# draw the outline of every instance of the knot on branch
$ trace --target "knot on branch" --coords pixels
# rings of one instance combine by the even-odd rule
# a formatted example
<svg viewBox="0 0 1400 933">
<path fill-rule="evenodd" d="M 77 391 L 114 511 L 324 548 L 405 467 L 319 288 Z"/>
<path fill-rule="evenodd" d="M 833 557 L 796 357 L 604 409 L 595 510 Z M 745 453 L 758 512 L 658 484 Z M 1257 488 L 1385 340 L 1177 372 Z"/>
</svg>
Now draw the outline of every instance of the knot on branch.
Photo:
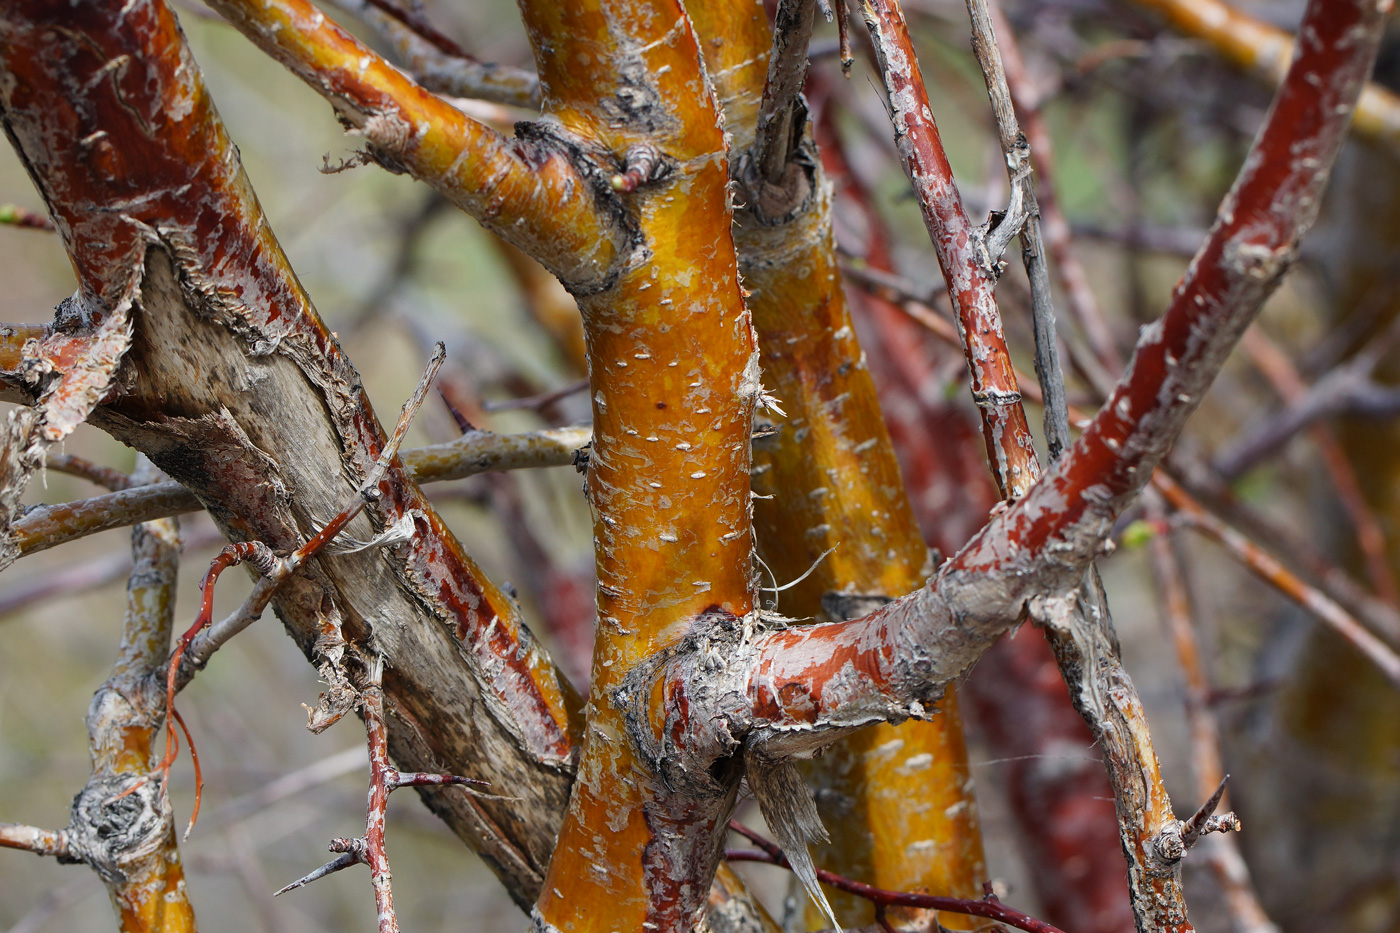
<svg viewBox="0 0 1400 933">
<path fill-rule="evenodd" d="M 517 137 L 526 145 L 521 155 L 536 166 L 544 165 L 553 155 L 565 159 L 585 182 L 593 196 L 594 208 L 607 224 L 618 232 L 618 260 L 600 275 L 592 267 L 586 281 L 552 268 L 570 294 L 579 299 L 612 289 L 622 274 L 649 261 L 652 256 L 633 211 L 629 210 L 612 180 L 617 174 L 614 153 L 569 131 L 560 124 L 543 121 L 520 121 L 514 125 Z M 653 165 L 670 164 L 659 157 Z M 660 180 L 660 175 L 650 180 Z"/>
<path fill-rule="evenodd" d="M 1173 869 L 1193 846 L 1205 835 L 1218 832 L 1239 832 L 1242 828 L 1241 820 L 1232 811 L 1218 814 L 1214 812 L 1222 799 L 1228 779 L 1227 774 L 1210 798 L 1187 821 L 1169 820 L 1152 842 L 1152 853 L 1165 869 Z"/>
<path fill-rule="evenodd" d="M 128 878 L 124 867 L 142 858 L 162 845 L 165 835 L 170 832 L 171 813 L 162 781 L 145 780 L 133 789 L 134 774 L 94 776 L 75 797 L 71 809 L 70 824 L 66 831 L 67 853 L 58 857 L 64 862 L 88 864 L 107 883 L 122 883 Z"/>
<path fill-rule="evenodd" d="M 693 618 L 690 633 L 674 645 L 635 666 L 612 691 L 610 699 L 623 716 L 634 749 L 669 790 L 703 799 L 723 796 L 730 788 L 716 777 L 715 766 L 732 757 L 741 749 L 748 727 L 746 713 L 749 705 L 743 693 L 752 654 L 746 649 L 757 633 L 781 624 L 774 615 L 755 611 L 741 618 L 715 605 Z M 652 697 L 658 685 L 663 695 L 664 722 L 651 721 Z"/>
<path fill-rule="evenodd" d="M 739 159 L 732 173 L 743 202 L 737 209 L 751 216 L 762 226 L 776 226 L 789 223 L 807 210 L 817 190 L 818 181 L 816 152 L 810 138 L 804 136 L 788 154 L 786 160 L 772 172 L 766 171 L 759 156 L 752 152 L 746 152 Z"/>
</svg>

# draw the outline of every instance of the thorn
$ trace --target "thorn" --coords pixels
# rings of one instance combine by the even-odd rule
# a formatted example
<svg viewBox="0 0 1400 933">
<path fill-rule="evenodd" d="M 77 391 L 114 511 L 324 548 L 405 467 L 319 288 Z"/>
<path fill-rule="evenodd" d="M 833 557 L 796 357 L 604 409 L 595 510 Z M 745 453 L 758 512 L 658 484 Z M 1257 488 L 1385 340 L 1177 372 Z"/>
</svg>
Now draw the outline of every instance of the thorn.
<svg viewBox="0 0 1400 933">
<path fill-rule="evenodd" d="M 323 865 L 297 880 L 274 892 L 274 897 L 308 884 L 328 875 L 362 862 L 363 858 L 358 849 L 352 849 L 340 855 L 335 859 Z"/>
<path fill-rule="evenodd" d="M 1216 826 L 1213 830 L 1210 826 L 1213 815 L 1223 797 L 1229 777 L 1228 773 L 1222 779 L 1218 787 L 1208 800 L 1186 821 L 1181 830 L 1182 842 L 1187 849 L 1193 846 L 1201 836 L 1213 831 L 1228 831 L 1232 828 L 1238 830 L 1239 820 L 1232 814 L 1225 814 L 1233 820 L 1233 827 Z"/>
</svg>

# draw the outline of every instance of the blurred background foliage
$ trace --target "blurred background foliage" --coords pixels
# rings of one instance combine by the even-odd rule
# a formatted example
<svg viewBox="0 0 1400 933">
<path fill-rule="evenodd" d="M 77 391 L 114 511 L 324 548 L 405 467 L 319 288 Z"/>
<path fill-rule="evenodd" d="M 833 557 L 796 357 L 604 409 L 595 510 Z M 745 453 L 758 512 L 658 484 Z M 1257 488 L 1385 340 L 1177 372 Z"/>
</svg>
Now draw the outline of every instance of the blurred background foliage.
<svg viewBox="0 0 1400 933">
<path fill-rule="evenodd" d="M 560 300 L 464 216 L 440 205 L 425 187 L 373 168 L 322 174 L 354 150 L 321 100 L 200 7 L 180 3 L 183 25 L 268 216 L 308 290 L 356 363 L 382 415 L 392 413 L 416 381 L 431 340 L 446 341 L 462 413 L 484 428 L 518 430 L 587 418 L 586 399 L 577 393 L 535 410 L 485 412 L 481 402 L 530 396 L 567 386 L 579 376 L 573 352 L 536 323 L 530 309 Z M 1232 804 L 1246 820 L 1243 840 L 1266 908 L 1285 930 L 1394 933 L 1400 922 L 1400 696 L 1351 650 L 1205 540 L 1178 532 L 1232 782 Z M 1006 6 L 1038 86 L 1055 145 L 1055 184 L 1097 297 L 1122 348 L 1159 312 L 1226 190 L 1267 107 L 1270 91 L 1149 13 L 1121 0 L 1019 0 Z M 309 736 L 301 707 L 319 692 L 314 672 L 269 616 L 226 648 L 180 703 L 199 745 L 207 783 L 201 823 L 183 846 L 195 907 L 203 930 L 350 931 L 374 929 L 372 892 L 354 871 L 272 901 L 269 893 L 323 861 L 330 837 L 354 834 L 363 821 L 364 748 L 357 723 Z M 120 529 L 21 560 L 0 582 L 0 818 L 58 828 L 88 772 L 83 718 L 91 693 L 105 677 L 118 642 L 129 534 Z M 1394 318 L 1400 299 L 1400 181 L 1394 148 L 1352 140 L 1301 263 L 1258 324 L 1313 382 Z M 573 580 L 575 608 L 589 604 L 589 522 L 576 474 L 558 471 L 470 480 L 429 489 L 454 530 L 494 579 L 513 581 L 532 620 Z M 519 930 L 525 922 L 488 871 L 417 803 L 404 799 L 390 810 L 390 847 L 400 919 L 406 930 Z M 913 0 L 906 4 L 953 167 L 974 214 L 1003 203 L 1005 182 L 961 3 Z M 1195 800 L 1181 679 L 1143 547 L 1127 545 L 1102 563 L 1128 663 L 1146 704 L 1170 790 L 1183 808 Z M 939 275 L 907 184 L 892 156 L 885 113 L 863 60 L 845 82 L 833 55 L 818 61 L 854 168 L 897 236 L 897 265 L 914 286 L 931 287 Z M 1363 579 L 1356 537 L 1313 443 L 1302 433 L 1233 482 L 1239 500 Z M 108 930 L 113 922 L 98 878 L 86 870 L 9 852 L 0 856 L 0 931 Z M 56 236 L 0 225 L 0 321 L 42 322 L 75 285 Z M 1400 562 L 1400 433 L 1390 417 L 1333 419 L 1395 566 Z M 1281 404 L 1258 370 L 1237 354 L 1195 419 L 1184 446 L 1207 459 L 1268 418 Z M 1000 787 L 1005 765 L 981 748 L 972 722 L 973 764 L 992 872 L 1016 906 L 1038 912 Z M 527 66 L 530 54 L 511 6 L 458 0 L 428 4 L 431 20 L 482 59 Z M 220 543 L 203 515 L 187 516 L 178 619 L 193 619 L 199 577 Z M 1029 372 L 1031 343 L 1020 265 L 1013 263 L 1000 294 L 1017 363 Z M 1230 930 L 1211 877 L 1189 866 L 1188 893 L 1198 930 Z M 134 454 L 94 429 L 80 428 L 65 451 L 129 471 Z M 0 202 L 43 207 L 9 147 L 0 147 Z M 96 494 L 84 481 L 52 473 L 31 485 L 29 502 L 59 502 Z M 442 441 L 458 431 L 445 406 L 428 405 L 407 443 Z M 949 367 L 923 391 L 971 409 L 961 368 Z M 1302 2 L 1255 2 L 1250 12 L 1287 29 L 1298 19 Z M 750 872 L 778 915 L 788 880 L 761 867 Z M 838 214 L 838 239 L 852 257 L 864 254 L 859 219 Z M 174 775 L 176 813 L 189 812 L 192 777 L 183 764 Z M 576 677 L 587 653 L 566 636 L 556 655 Z M 231 609 L 248 581 L 230 573 L 218 599 Z M 1400 53 L 1388 54 L 1377 77 L 1384 84 L 1400 74 Z M 1072 401 L 1093 407 L 1085 386 L 1071 382 Z"/>
</svg>

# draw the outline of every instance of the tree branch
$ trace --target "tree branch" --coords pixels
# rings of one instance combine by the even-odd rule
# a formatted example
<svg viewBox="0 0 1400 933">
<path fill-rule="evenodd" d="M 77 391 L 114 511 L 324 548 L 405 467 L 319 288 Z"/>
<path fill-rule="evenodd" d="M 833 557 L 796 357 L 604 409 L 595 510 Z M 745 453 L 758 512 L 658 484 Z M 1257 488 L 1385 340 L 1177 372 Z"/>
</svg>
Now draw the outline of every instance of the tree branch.
<svg viewBox="0 0 1400 933">
<path fill-rule="evenodd" d="M 989 461 L 1004 498 L 1020 499 L 1041 476 L 994 297 L 999 257 L 990 252 L 987 232 L 970 221 L 955 183 L 932 112 L 908 31 L 898 7 L 887 0 L 865 0 L 862 6 L 878 59 L 895 129 L 896 148 L 913 186 L 953 303 L 971 375 L 973 398 L 981 411 Z"/>
<path fill-rule="evenodd" d="M 394 171 L 406 171 L 429 184 L 491 230 L 537 259 L 569 286 L 584 293 L 603 287 L 619 271 L 613 267 L 630 250 L 632 233 L 617 223 L 616 213 L 597 199 L 608 196 L 595 167 L 589 167 L 578 140 L 569 141 L 567 133 L 539 132 L 531 139 L 508 139 L 420 87 L 336 25 L 307 0 L 280 0 L 260 4 L 247 0 L 212 0 L 210 5 L 271 56 L 289 68 L 335 107 L 337 114 L 369 142 L 370 156 Z"/>
<path fill-rule="evenodd" d="M 279 552 L 294 549 L 323 526 L 371 471 L 386 441 L 356 373 L 308 300 L 268 227 L 170 10 L 159 0 L 104 0 L 69 9 L 38 1 L 8 4 L 0 15 L 0 103 L 6 128 L 57 222 L 86 297 L 114 305 L 140 287 L 121 395 L 105 400 L 91 420 L 141 451 L 211 505 L 215 519 L 230 540 L 256 540 Z M 388 659 L 385 694 L 406 713 L 389 721 L 390 750 L 403 767 L 418 770 L 446 769 L 509 787 L 523 799 L 506 803 L 447 790 L 434 793 L 428 804 L 485 857 L 518 901 L 529 904 L 540 886 L 572 778 L 577 700 L 522 623 L 519 607 L 480 572 L 403 468 L 395 462 L 379 484 L 379 497 L 347 530 L 362 541 L 412 515 L 414 546 L 320 555 L 282 585 L 273 601 L 289 632 L 318 664 L 350 645 L 373 642 Z M 90 139 L 113 161 L 113 172 L 94 172 L 81 147 L 53 141 Z M 373 58 L 365 76 L 405 87 L 407 80 Z M 330 49 L 348 50 L 347 39 L 323 21 Z M 448 165 L 471 146 L 431 150 Z M 114 60 L 125 64 L 120 87 L 107 78 Z M 434 109 L 427 92 L 415 91 L 411 99 Z M 435 136 L 441 146 L 466 142 Z"/>
<path fill-rule="evenodd" d="M 169 481 L 65 503 L 34 507 L 12 526 L 19 557 L 37 552 L 101 531 L 200 510 L 204 507 L 195 493 L 178 483 Z M 570 465 L 578 449 L 588 444 L 592 430 L 586 427 L 571 427 L 516 434 L 496 434 L 486 431 L 472 431 L 453 441 L 405 451 L 403 461 L 415 480 L 422 483 L 456 480 L 483 473 Z"/>
<path fill-rule="evenodd" d="M 539 82 L 534 74 L 524 70 L 492 63 L 483 63 L 468 54 L 411 9 L 388 0 L 333 0 L 336 6 L 358 17 L 392 45 L 418 83 L 427 89 L 446 96 L 484 100 L 504 105 L 536 110 L 539 106 Z"/>
<path fill-rule="evenodd" d="M 1138 5 L 1159 12 L 1177 30 L 1204 41 L 1225 60 L 1271 85 L 1279 84 L 1284 78 L 1293 55 L 1294 36 L 1256 18 L 1221 0 L 1136 0 Z M 1362 135 L 1379 141 L 1393 149 L 1400 149 L 1400 97 L 1380 84 L 1368 82 L 1362 90 L 1353 120 L 1354 129 Z"/>
<path fill-rule="evenodd" d="M 1273 290 L 1315 216 L 1323 186 L 1344 136 L 1347 118 L 1376 54 L 1383 17 L 1379 4 L 1357 0 L 1315 0 L 1307 7 L 1298 57 L 1207 242 L 1179 285 L 1163 318 L 1144 332 L 1127 373 L 1092 423 L 1052 472 L 1017 503 L 999 514 L 923 589 L 855 621 L 749 634 L 742 626 L 718 624 L 703 633 L 703 652 L 679 654 L 658 673 L 672 719 L 659 732 L 632 736 L 652 757 L 701 768 L 729 754 L 736 737 L 771 756 L 806 753 L 843 731 L 874 721 L 918 716 L 1004 632 L 1030 613 L 1041 619 L 1074 617 L 1085 572 L 1125 507 L 1136 497 L 1196 406 L 1239 336 Z M 1135 801 L 1144 809 L 1131 816 L 1138 828 L 1130 854 L 1140 926 L 1190 930 L 1180 899 L 1179 854 L 1170 842 L 1174 820 L 1164 797 L 1120 799 L 1120 808 Z M 1087 677 L 1077 700 L 1113 703 L 1119 742 L 1131 747 L 1142 768 L 1156 769 L 1134 696 L 1103 662 L 1114 657 L 1107 634 L 1070 629 L 1072 637 L 1092 639 L 1078 652 Z M 718 657 L 720 683 L 709 662 L 700 676 L 696 657 Z M 1126 779 L 1139 777 L 1117 773 L 1114 787 L 1121 793 Z"/>
</svg>

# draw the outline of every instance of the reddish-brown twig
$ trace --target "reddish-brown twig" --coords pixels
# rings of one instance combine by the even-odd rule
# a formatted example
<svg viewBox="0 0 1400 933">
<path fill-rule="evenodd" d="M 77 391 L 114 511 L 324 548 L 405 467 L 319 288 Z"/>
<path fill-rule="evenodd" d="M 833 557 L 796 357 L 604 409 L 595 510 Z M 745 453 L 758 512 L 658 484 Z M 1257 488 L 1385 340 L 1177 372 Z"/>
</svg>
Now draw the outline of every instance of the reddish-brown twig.
<svg viewBox="0 0 1400 933">
<path fill-rule="evenodd" d="M 1064 933 L 1057 928 L 1002 903 L 991 894 L 980 900 L 884 890 L 817 868 L 816 875 L 822 883 L 865 899 L 876 906 L 878 920 L 885 909 L 896 906 L 911 907 L 955 913 L 991 919 L 1030 933 Z M 725 858 L 729 861 L 744 861 L 765 863 L 790 870 L 790 865 L 778 846 L 737 821 L 731 821 L 728 828 L 759 846 L 758 850 L 725 849 Z"/>
<path fill-rule="evenodd" d="M 118 491 L 131 488 L 133 484 L 132 478 L 128 475 L 112 468 L 99 465 L 79 456 L 66 454 L 50 454 L 45 460 L 45 468 L 85 479 L 110 491 Z"/>
<path fill-rule="evenodd" d="M 370 869 L 377 910 L 379 933 L 398 933 L 399 929 L 393 903 L 390 868 L 387 856 L 385 829 L 389 794 L 402 787 L 465 785 L 484 786 L 486 782 L 454 775 L 398 771 L 389 762 L 387 725 L 385 720 L 382 684 L 383 660 L 382 655 L 374 663 L 362 692 L 362 703 L 370 762 L 370 782 L 366 813 L 366 831 L 361 837 L 333 839 L 329 847 L 338 857 L 277 891 L 275 897 L 355 864 L 367 864 Z"/>
<path fill-rule="evenodd" d="M 1021 499 L 1041 474 L 994 297 L 1000 257 L 994 245 L 1010 238 L 1004 233 L 1017 230 L 1024 218 L 1012 210 L 997 228 L 983 229 L 970 220 L 957 187 L 932 112 L 906 24 L 898 6 L 886 0 L 864 0 L 864 10 L 895 125 L 896 146 L 906 173 L 912 181 L 956 314 L 971 376 L 973 398 L 981 411 L 989 459 L 1004 499 Z"/>
<path fill-rule="evenodd" d="M 1338 633 L 1378 667 L 1391 682 L 1400 687 L 1400 654 L 1373 633 L 1336 602 L 1295 575 L 1279 561 L 1237 530 L 1221 521 L 1188 496 L 1176 482 L 1159 471 L 1153 478 L 1154 485 L 1178 511 L 1179 515 L 1193 527 L 1217 541 L 1252 571 L 1308 610 L 1313 616 Z"/>
<path fill-rule="evenodd" d="M 1191 734 L 1192 755 L 1198 793 L 1211 793 L 1218 803 L 1227 779 L 1222 763 L 1218 728 L 1209 702 L 1210 686 L 1204 668 L 1182 565 L 1170 534 L 1158 534 L 1149 543 L 1154 576 L 1162 602 L 1164 619 L 1170 631 L 1184 682 L 1185 707 Z M 1248 868 L 1234 840 L 1223 836 L 1205 850 L 1207 859 L 1225 896 L 1226 904 L 1238 929 L 1250 933 L 1276 933 L 1277 929 L 1265 912 L 1254 889 Z M 1159 521 L 1162 517 L 1160 496 L 1151 493 L 1147 498 L 1149 517 Z"/>
</svg>

